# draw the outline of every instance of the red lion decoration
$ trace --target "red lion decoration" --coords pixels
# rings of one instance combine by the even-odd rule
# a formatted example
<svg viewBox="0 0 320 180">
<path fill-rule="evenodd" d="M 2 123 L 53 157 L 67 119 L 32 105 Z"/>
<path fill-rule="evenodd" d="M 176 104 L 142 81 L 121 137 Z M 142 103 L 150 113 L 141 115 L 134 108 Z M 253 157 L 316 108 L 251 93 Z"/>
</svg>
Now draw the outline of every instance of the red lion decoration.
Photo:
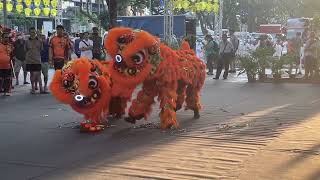
<svg viewBox="0 0 320 180">
<path fill-rule="evenodd" d="M 86 107 L 79 110 L 78 103 L 74 104 L 75 93 L 71 94 L 66 89 L 62 76 L 66 77 L 66 73 L 56 72 L 54 83 L 50 84 L 53 95 L 65 103 L 70 105 L 78 112 L 84 114 L 86 119 L 94 120 L 97 124 L 98 117 L 104 117 L 108 115 L 120 118 L 125 112 L 128 101 L 130 101 L 134 90 L 142 83 L 142 88 L 138 94 L 136 99 L 132 101 L 128 114 L 129 116 L 124 119 L 128 122 L 133 123 L 143 118 L 147 118 L 151 111 L 151 107 L 156 96 L 160 103 L 161 113 L 160 111 L 161 128 L 179 127 L 178 123 L 176 119 L 176 111 L 182 108 L 184 102 L 186 102 L 186 109 L 194 110 L 194 118 L 200 118 L 199 110 L 201 109 L 200 100 L 200 91 L 204 83 L 205 77 L 205 66 L 203 62 L 197 58 L 194 52 L 185 41 L 182 45 L 182 50 L 175 51 L 163 44 L 161 44 L 157 38 L 147 32 L 128 28 L 115 28 L 109 31 L 108 36 L 104 42 L 106 50 L 113 59 L 111 62 L 104 62 L 100 63 L 96 61 L 85 62 L 89 67 L 78 75 L 76 75 L 78 81 L 84 83 L 82 91 L 86 91 L 88 84 L 88 77 L 92 76 L 90 70 L 90 64 L 94 64 L 101 69 L 106 69 L 106 76 L 103 78 L 106 83 L 99 83 L 101 96 L 106 96 L 106 98 L 100 100 L 101 103 L 90 104 L 95 110 L 88 113 Z M 66 101 L 64 96 L 71 97 L 72 101 Z M 60 96 L 53 91 L 60 91 L 63 95 Z M 74 71 L 75 67 L 66 68 Z M 84 68 L 80 65 L 78 69 Z M 75 60 L 75 64 L 80 60 Z M 83 93 L 91 95 L 91 93 Z M 107 87 L 103 88 L 102 85 Z"/>
<path fill-rule="evenodd" d="M 54 97 L 61 102 L 69 105 L 76 111 L 84 115 L 85 119 L 90 121 L 81 123 L 82 130 L 97 131 L 102 130 L 101 121 L 108 114 L 108 110 L 110 98 L 111 85 L 110 78 L 110 74 L 107 68 L 106 68 L 98 61 L 91 61 L 85 58 L 81 58 L 70 62 L 64 66 L 62 70 L 57 70 L 51 83 L 50 86 L 51 91 Z"/>
</svg>

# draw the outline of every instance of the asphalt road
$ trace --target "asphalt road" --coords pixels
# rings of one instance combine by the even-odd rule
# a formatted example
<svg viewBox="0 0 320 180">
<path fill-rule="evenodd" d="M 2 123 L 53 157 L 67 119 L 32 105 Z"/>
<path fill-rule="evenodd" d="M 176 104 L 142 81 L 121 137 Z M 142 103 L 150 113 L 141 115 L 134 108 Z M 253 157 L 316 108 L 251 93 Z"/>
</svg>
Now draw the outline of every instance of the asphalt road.
<svg viewBox="0 0 320 180">
<path fill-rule="evenodd" d="M 95 134 L 84 134 L 73 128 L 82 119 L 81 115 L 74 112 L 68 107 L 60 104 L 50 95 L 30 95 L 28 86 L 16 86 L 13 97 L 0 97 L 0 175 L 2 180 L 41 179 L 201 179 L 248 179 L 253 173 L 242 177 L 241 173 L 246 166 L 246 162 L 270 143 L 292 128 L 302 123 L 319 112 L 320 100 L 319 85 L 293 84 L 249 84 L 231 77 L 228 81 L 215 81 L 208 77 L 201 97 L 204 107 L 201 113 L 202 117 L 198 120 L 193 120 L 191 111 L 178 111 L 178 118 L 181 125 L 181 129 L 164 131 L 156 128 L 139 126 L 145 122 L 141 121 L 135 126 L 126 123 L 122 120 L 115 120 L 111 121 L 112 126 L 101 133 Z M 155 105 L 154 110 L 150 120 L 155 123 L 159 121 L 158 114 L 158 105 Z M 310 172 L 307 177 L 320 178 L 320 169 L 315 168 L 315 172 Z M 269 176 L 262 176 L 257 172 L 254 179 L 265 179 Z M 319 159 L 317 153 L 320 149 L 316 147 L 312 156 Z M 272 177 L 290 177 L 282 174 L 276 174 Z M 311 140 L 315 144 L 320 144 L 319 138 Z M 256 168 L 252 165 L 246 169 L 248 173 L 250 168 Z"/>
</svg>

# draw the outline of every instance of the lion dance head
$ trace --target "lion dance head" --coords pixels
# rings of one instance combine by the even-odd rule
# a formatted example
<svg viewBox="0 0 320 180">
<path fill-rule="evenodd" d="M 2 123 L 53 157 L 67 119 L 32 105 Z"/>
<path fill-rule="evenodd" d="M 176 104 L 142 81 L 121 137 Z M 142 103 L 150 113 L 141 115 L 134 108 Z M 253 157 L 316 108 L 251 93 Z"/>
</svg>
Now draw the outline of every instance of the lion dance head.
<svg viewBox="0 0 320 180">
<path fill-rule="evenodd" d="M 107 68 L 97 61 L 89 60 L 85 58 L 81 58 L 72 61 L 65 65 L 62 70 L 57 70 L 51 83 L 50 88 L 54 97 L 55 97 L 61 102 L 69 105 L 76 111 L 81 114 L 83 114 L 86 120 L 91 120 L 93 124 L 99 124 L 102 118 L 106 117 L 108 110 L 108 106 L 110 99 L 110 94 L 111 88 L 110 75 Z"/>
<path fill-rule="evenodd" d="M 161 60 L 160 55 L 160 43 L 157 37 L 154 36 L 145 31 L 139 30 L 134 30 L 130 28 L 115 28 L 109 31 L 108 36 L 105 40 L 105 47 L 109 55 L 113 58 L 113 62 L 111 70 L 113 79 L 128 86 L 134 86 L 140 83 L 146 79 L 150 74 L 150 73 L 154 73 Z"/>
</svg>

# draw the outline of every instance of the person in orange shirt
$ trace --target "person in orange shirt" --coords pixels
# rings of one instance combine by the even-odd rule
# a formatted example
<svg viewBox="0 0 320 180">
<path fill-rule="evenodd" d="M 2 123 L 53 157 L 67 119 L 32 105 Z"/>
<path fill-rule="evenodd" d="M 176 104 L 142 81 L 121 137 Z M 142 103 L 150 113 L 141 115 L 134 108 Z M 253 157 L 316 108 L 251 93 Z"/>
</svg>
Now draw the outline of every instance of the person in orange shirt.
<svg viewBox="0 0 320 180">
<path fill-rule="evenodd" d="M 11 61 L 13 48 L 10 42 L 9 32 L 5 32 L 1 34 L 0 49 L 0 92 L 4 92 L 4 96 L 11 96 L 12 82 L 12 77 L 13 73 L 12 68 L 12 63 Z"/>
<path fill-rule="evenodd" d="M 57 70 L 62 69 L 65 63 L 71 59 L 71 53 L 70 40 L 64 34 L 64 28 L 62 25 L 58 25 L 56 28 L 57 32 L 57 36 L 55 36 L 50 40 L 49 59 L 49 63 L 54 66 L 55 70 Z"/>
</svg>

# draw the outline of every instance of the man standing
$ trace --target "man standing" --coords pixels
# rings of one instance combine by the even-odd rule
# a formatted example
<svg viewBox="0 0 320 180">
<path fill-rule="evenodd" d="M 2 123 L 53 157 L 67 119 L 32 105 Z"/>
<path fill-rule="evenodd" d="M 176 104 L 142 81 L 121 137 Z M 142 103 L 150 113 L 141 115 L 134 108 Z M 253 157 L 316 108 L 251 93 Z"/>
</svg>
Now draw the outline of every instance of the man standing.
<svg viewBox="0 0 320 180">
<path fill-rule="evenodd" d="M 216 59 L 218 52 L 217 52 L 219 48 L 218 45 L 213 39 L 211 35 L 207 35 L 206 34 L 205 39 L 207 43 L 204 46 L 205 53 L 207 62 L 208 71 L 207 75 L 213 75 L 213 68 L 214 60 Z"/>
<path fill-rule="evenodd" d="M 304 52 L 305 56 L 305 77 L 306 79 L 313 78 L 318 72 L 317 60 L 318 40 L 317 40 L 315 32 L 311 31 L 313 32 L 310 32 L 309 38 L 306 43 Z"/>
<path fill-rule="evenodd" d="M 235 66 L 236 62 L 235 64 L 236 58 L 236 53 L 239 47 L 239 40 L 234 34 L 234 30 L 230 30 L 230 40 L 234 48 L 234 49 L 232 53 L 232 55 L 230 59 L 230 64 L 231 68 L 230 73 L 236 73 L 236 64 Z"/>
<path fill-rule="evenodd" d="M 44 79 L 44 82 L 43 93 L 46 94 L 48 93 L 47 82 L 48 84 L 48 77 L 49 65 L 48 61 L 49 57 L 49 49 L 50 47 L 49 42 L 49 38 L 46 39 L 45 35 L 41 35 L 41 39 L 43 44 L 43 48 L 41 52 L 41 71 L 43 75 Z"/>
<path fill-rule="evenodd" d="M 276 59 L 280 60 L 283 55 L 284 46 L 280 39 L 277 39 L 277 41 L 274 46 L 274 49 L 275 51 L 273 55 Z"/>
<path fill-rule="evenodd" d="M 92 48 L 93 55 L 93 59 L 101 60 L 101 56 L 102 44 L 102 39 L 99 35 L 98 29 L 97 27 L 93 27 L 92 31 L 93 31 L 91 39 L 93 42 L 93 50 Z"/>
<path fill-rule="evenodd" d="M 0 92 L 4 92 L 4 96 L 11 96 L 12 82 L 12 73 L 13 75 L 12 67 L 12 63 L 11 61 L 13 48 L 10 42 L 9 32 L 4 32 L 1 34 L 0 43 Z"/>
<path fill-rule="evenodd" d="M 83 33 L 80 33 L 78 38 L 76 39 L 74 45 L 75 43 L 74 47 L 74 51 L 78 58 L 80 58 L 81 54 L 81 52 L 79 48 L 79 45 L 80 43 L 83 39 Z"/>
<path fill-rule="evenodd" d="M 294 57 L 295 58 L 296 70 L 296 74 L 298 70 L 299 67 L 299 74 L 301 74 L 300 58 L 301 50 L 302 45 L 303 47 L 303 42 L 301 36 L 302 35 L 301 32 L 297 32 L 296 35 L 296 37 L 291 40 L 289 40 L 289 46 L 288 53 Z M 293 65 L 294 64 L 290 63 L 289 74 L 293 73 L 292 72 Z"/>
<path fill-rule="evenodd" d="M 30 36 L 26 43 L 25 47 L 26 51 L 26 68 L 30 73 L 31 88 L 32 87 L 30 94 L 35 94 L 36 88 L 38 83 L 39 83 L 40 89 L 40 93 L 44 92 L 42 87 L 41 72 L 41 52 L 43 48 L 43 45 L 40 39 L 36 36 L 36 31 L 33 27 L 29 29 Z"/>
<path fill-rule="evenodd" d="M 234 49 L 232 44 L 229 40 L 228 42 L 228 38 L 226 34 L 223 34 L 222 37 L 222 41 L 220 42 L 219 49 L 219 56 L 220 56 L 218 61 L 218 65 L 217 69 L 216 76 L 214 79 L 218 80 L 222 71 L 223 67 L 225 68 L 223 78 L 226 80 L 228 76 L 228 73 L 230 61 L 232 57 L 232 53 L 234 52 Z"/>
<path fill-rule="evenodd" d="M 84 33 L 84 38 L 79 44 L 79 48 L 81 51 L 81 57 L 87 57 L 88 59 L 92 59 L 93 57 L 92 53 L 93 45 L 93 41 L 89 39 L 89 33 L 87 32 Z"/>
<path fill-rule="evenodd" d="M 22 34 L 18 34 L 17 37 L 17 39 L 14 44 L 14 50 L 13 55 L 14 53 L 15 66 L 14 66 L 16 81 L 16 85 L 19 85 L 19 76 L 21 68 L 22 68 L 24 77 L 24 84 L 30 84 L 26 81 L 27 75 L 25 60 L 25 54 L 26 56 L 25 49 L 25 41 L 23 38 Z"/>
<path fill-rule="evenodd" d="M 49 59 L 49 63 L 51 64 L 53 63 L 55 70 L 62 69 L 65 63 L 71 59 L 71 49 L 69 39 L 64 36 L 64 28 L 62 25 L 58 25 L 56 28 L 57 32 L 57 36 L 55 36 L 50 40 Z"/>
</svg>

